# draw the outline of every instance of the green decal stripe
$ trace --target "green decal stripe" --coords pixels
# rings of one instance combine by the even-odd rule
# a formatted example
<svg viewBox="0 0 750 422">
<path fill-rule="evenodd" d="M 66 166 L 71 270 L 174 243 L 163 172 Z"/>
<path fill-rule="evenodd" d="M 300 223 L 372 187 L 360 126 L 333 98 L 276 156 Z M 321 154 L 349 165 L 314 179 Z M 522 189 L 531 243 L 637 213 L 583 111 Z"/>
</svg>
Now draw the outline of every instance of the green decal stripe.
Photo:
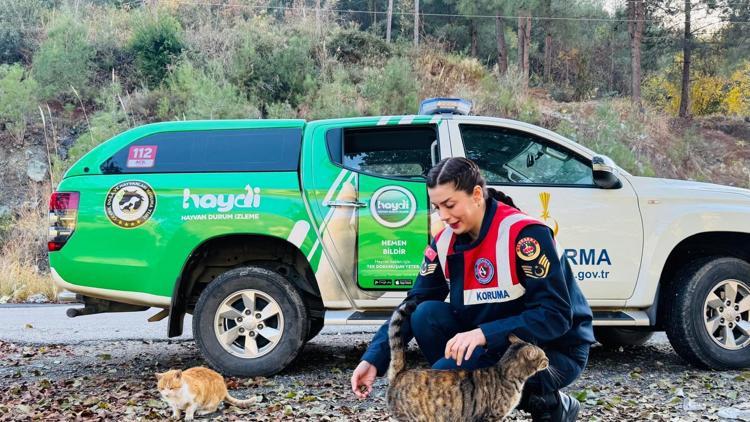
<svg viewBox="0 0 750 422">
<path fill-rule="evenodd" d="M 326 201 L 334 200 L 346 182 L 350 182 L 356 174 L 344 169 L 340 173 L 330 188 L 324 199 L 324 203 Z M 324 235 L 327 226 L 335 209 L 334 207 L 330 207 L 319 228 L 320 236 Z M 307 255 L 308 261 L 311 261 L 320 245 L 321 239 L 319 238 L 315 240 L 315 241 L 310 251 Z M 348 174 L 348 177 L 344 183 L 341 182 Z"/>
</svg>

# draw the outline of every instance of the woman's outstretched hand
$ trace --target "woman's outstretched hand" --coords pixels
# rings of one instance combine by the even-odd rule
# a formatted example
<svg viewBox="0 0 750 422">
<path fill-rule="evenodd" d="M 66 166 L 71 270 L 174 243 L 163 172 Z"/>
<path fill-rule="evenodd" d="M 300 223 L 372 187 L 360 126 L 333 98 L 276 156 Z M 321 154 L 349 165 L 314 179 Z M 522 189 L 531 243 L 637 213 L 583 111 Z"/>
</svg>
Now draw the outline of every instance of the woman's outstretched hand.
<svg viewBox="0 0 750 422">
<path fill-rule="evenodd" d="M 377 374 L 377 368 L 373 365 L 366 361 L 361 361 L 355 369 L 351 378 L 351 382 L 352 390 L 358 398 L 366 398 L 370 393 Z"/>
<path fill-rule="evenodd" d="M 470 331 L 457 334 L 447 342 L 445 350 L 445 359 L 454 359 L 459 367 L 464 360 L 469 360 L 476 347 L 486 345 L 486 339 L 480 328 L 475 329 Z"/>
</svg>

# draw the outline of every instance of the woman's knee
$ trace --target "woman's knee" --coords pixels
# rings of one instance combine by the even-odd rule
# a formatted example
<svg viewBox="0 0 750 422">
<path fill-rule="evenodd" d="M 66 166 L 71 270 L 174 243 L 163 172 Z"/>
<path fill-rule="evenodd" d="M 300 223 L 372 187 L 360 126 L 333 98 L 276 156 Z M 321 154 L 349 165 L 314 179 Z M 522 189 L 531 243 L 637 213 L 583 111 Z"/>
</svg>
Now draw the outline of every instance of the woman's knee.
<svg viewBox="0 0 750 422">
<path fill-rule="evenodd" d="M 445 311 L 447 306 L 447 310 L 450 311 L 450 305 L 445 302 L 437 301 L 426 301 L 419 304 L 411 316 L 411 320 L 412 324 L 430 321 Z"/>
<path fill-rule="evenodd" d="M 426 301 L 419 304 L 416 309 L 412 314 L 410 318 L 411 327 L 415 336 L 418 336 L 423 333 L 434 333 L 435 327 L 446 326 L 446 320 L 453 319 L 452 310 L 448 303 L 440 301 Z"/>
</svg>

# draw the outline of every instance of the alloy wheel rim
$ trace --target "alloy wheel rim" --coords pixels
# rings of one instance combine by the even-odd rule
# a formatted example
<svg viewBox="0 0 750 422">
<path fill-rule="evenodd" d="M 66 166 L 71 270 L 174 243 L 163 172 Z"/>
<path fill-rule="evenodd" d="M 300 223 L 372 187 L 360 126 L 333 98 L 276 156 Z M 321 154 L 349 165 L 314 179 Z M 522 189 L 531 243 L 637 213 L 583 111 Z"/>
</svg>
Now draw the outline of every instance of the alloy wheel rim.
<svg viewBox="0 0 750 422">
<path fill-rule="evenodd" d="M 709 335 L 716 344 L 727 350 L 737 350 L 747 347 L 750 342 L 750 287 L 742 281 L 734 279 L 728 279 L 720 282 L 711 289 L 704 302 L 704 326 Z"/>
<path fill-rule="evenodd" d="M 266 355 L 278 345 L 282 337 L 284 324 L 283 314 L 280 306 L 271 296 L 258 290 L 246 289 L 231 294 L 221 302 L 215 314 L 214 323 L 214 333 L 219 344 L 228 352 L 235 356 L 245 359 L 253 359 Z"/>
</svg>

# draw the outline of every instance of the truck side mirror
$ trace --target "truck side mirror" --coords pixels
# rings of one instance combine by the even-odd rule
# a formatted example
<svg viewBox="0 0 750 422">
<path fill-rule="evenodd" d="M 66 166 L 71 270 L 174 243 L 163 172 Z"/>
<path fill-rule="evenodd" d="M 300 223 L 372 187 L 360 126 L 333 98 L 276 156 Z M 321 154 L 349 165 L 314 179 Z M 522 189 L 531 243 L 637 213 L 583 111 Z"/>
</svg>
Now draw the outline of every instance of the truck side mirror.
<svg viewBox="0 0 750 422">
<path fill-rule="evenodd" d="M 615 164 L 609 157 L 603 156 L 596 156 L 592 158 L 593 179 L 595 184 L 599 187 L 605 189 L 618 189 L 622 187 L 622 184 L 618 177 L 618 170 Z"/>
</svg>

